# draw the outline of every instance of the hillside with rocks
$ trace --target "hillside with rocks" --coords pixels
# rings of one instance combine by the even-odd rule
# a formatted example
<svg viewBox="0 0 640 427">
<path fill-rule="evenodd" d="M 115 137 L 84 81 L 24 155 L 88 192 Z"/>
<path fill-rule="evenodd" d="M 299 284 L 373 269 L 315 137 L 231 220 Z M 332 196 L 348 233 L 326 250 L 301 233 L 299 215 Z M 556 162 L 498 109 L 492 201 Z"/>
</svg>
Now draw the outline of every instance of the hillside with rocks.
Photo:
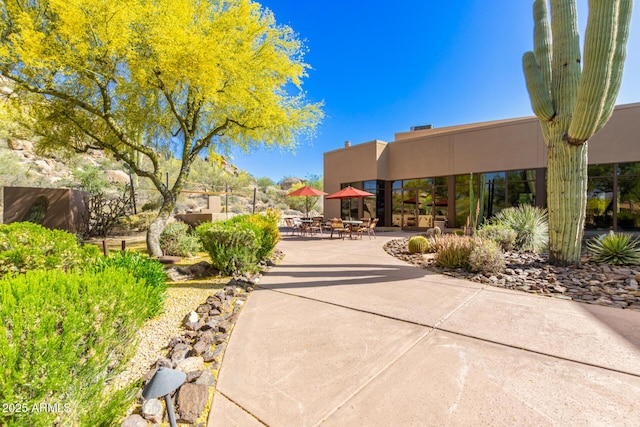
<svg viewBox="0 0 640 427">
<path fill-rule="evenodd" d="M 100 151 L 69 155 L 62 153 L 45 156 L 38 153 L 31 140 L 16 138 L 6 138 L 0 141 L 0 186 L 67 188 L 85 190 L 87 173 L 91 170 L 107 182 L 111 188 L 121 188 L 131 182 L 127 166 L 112 159 Z M 228 164 L 220 165 L 201 158 L 194 165 L 185 190 L 177 204 L 176 213 L 200 210 L 207 207 L 208 196 L 217 195 L 221 197 L 221 205 L 234 213 L 249 213 L 253 211 L 254 191 L 255 187 L 255 210 L 259 212 L 271 208 L 289 212 L 304 210 L 304 198 L 286 198 L 286 193 L 303 181 L 299 178 L 287 177 L 277 184 L 268 178 L 255 178 L 248 173 Z M 159 197 L 152 185 L 143 179 L 133 176 L 133 180 L 138 210 L 153 211 L 158 205 Z M 179 161 L 175 159 L 167 159 L 163 169 L 169 171 L 169 178 L 179 167 Z M 318 212 L 321 207 L 318 203 L 314 208 L 314 212 Z"/>
</svg>

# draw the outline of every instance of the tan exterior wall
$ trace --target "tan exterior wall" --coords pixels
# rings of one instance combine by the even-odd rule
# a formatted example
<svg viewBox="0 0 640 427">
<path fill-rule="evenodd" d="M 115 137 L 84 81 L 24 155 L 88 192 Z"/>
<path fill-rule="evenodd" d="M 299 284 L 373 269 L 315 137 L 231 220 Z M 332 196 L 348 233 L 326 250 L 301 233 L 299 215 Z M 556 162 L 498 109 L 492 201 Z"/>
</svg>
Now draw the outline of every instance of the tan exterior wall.
<svg viewBox="0 0 640 427">
<path fill-rule="evenodd" d="M 589 163 L 591 164 L 640 161 L 640 103 L 635 103 L 616 107 L 614 113 L 609 121 L 601 131 L 593 136 L 589 141 Z"/>
<path fill-rule="evenodd" d="M 47 199 L 48 203 L 45 217 L 42 225 L 47 228 L 64 230 L 75 233 L 80 231 L 82 224 L 82 215 L 85 210 L 84 203 L 81 192 L 75 190 L 65 189 L 37 188 L 25 187 L 3 187 L 4 199 L 4 212 L 3 217 L 6 224 L 22 221 L 23 218 L 38 197 L 43 196 Z"/>
<path fill-rule="evenodd" d="M 387 181 L 462 174 L 472 172 L 486 172 L 522 169 L 545 168 L 547 163 L 547 152 L 538 119 L 533 117 L 491 122 L 398 133 L 392 143 L 374 141 L 324 153 L 324 166 L 325 191 L 331 193 L 339 190 L 341 183 L 379 179 Z M 589 141 L 589 164 L 640 161 L 640 103 L 617 106 L 608 124 Z M 340 216 L 339 203 L 328 199 L 325 203 L 325 215 L 330 216 Z"/>
<path fill-rule="evenodd" d="M 373 141 L 344 148 L 330 152 L 324 153 L 324 191 L 330 194 L 339 191 L 341 183 L 381 179 L 385 178 L 378 178 L 379 169 L 379 165 L 386 168 L 387 161 L 387 143 L 375 140 Z M 326 218 L 340 217 L 340 200 L 329 199 L 331 200 L 324 200 L 324 214 Z M 380 171 L 382 176 L 386 175 L 385 171 Z"/>
</svg>

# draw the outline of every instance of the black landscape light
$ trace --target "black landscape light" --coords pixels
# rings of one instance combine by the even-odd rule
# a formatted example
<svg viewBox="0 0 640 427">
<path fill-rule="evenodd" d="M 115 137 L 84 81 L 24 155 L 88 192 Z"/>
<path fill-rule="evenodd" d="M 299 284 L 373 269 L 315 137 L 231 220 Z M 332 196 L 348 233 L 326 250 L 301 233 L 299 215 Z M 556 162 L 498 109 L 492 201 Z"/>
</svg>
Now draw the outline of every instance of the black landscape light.
<svg viewBox="0 0 640 427">
<path fill-rule="evenodd" d="M 166 408 L 170 424 L 172 427 L 176 427 L 176 421 L 172 401 L 170 395 L 173 391 L 180 387 L 186 380 L 186 374 L 182 372 L 160 366 L 154 375 L 144 388 L 142 394 L 143 398 L 147 399 L 158 398 L 164 396 L 165 398 Z"/>
</svg>

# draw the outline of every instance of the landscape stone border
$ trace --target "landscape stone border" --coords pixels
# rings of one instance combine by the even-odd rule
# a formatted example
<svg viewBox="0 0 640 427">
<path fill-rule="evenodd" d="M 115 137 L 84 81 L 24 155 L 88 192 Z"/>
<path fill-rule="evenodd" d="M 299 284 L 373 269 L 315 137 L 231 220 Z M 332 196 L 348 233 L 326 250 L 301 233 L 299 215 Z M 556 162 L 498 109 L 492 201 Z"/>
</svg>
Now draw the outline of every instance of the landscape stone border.
<svg viewBox="0 0 640 427">
<path fill-rule="evenodd" d="M 183 332 L 169 341 L 165 354 L 160 356 L 143 377 L 143 387 L 139 390 L 136 407 L 133 414 L 124 419 L 120 427 L 153 427 L 168 422 L 164 399 L 143 399 L 141 393 L 144 386 L 155 374 L 160 366 L 184 372 L 187 376 L 186 382 L 171 395 L 178 423 L 206 427 L 208 412 L 213 400 L 218 374 L 232 330 L 249 295 L 265 273 L 285 256 L 276 248 L 270 259 L 262 261 L 259 266 L 259 272 L 254 274 L 248 273 L 231 278 L 224 288 L 215 292 L 191 312 L 186 313 L 182 323 Z M 199 262 L 198 269 L 206 266 Z"/>
<path fill-rule="evenodd" d="M 389 241 L 384 246 L 385 251 L 393 256 L 418 267 L 438 273 L 498 287 L 586 303 L 640 311 L 640 266 L 617 266 L 592 262 L 585 256 L 582 260 L 580 267 L 559 267 L 548 264 L 548 255 L 529 252 L 505 252 L 506 266 L 501 273 L 489 275 L 470 272 L 463 269 L 450 270 L 436 266 L 432 254 L 409 254 L 407 244 L 409 237 Z"/>
</svg>

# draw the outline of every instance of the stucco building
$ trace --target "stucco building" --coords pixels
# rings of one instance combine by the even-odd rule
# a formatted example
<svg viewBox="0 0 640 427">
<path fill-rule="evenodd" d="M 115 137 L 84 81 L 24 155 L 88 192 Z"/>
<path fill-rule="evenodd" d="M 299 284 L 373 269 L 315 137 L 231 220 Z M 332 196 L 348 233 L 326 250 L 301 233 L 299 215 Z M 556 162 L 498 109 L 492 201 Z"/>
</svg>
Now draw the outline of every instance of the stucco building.
<svg viewBox="0 0 640 427">
<path fill-rule="evenodd" d="M 408 132 L 396 133 L 393 143 L 376 140 L 355 145 L 346 144 L 343 148 L 324 153 L 324 191 L 333 193 L 348 185 L 374 193 L 373 197 L 352 201 L 350 213 L 347 201 L 324 200 L 324 211 L 326 217 L 378 217 L 382 226 L 396 226 L 405 229 L 423 229 L 444 223 L 449 227 L 463 227 L 471 209 L 480 211 L 480 216 L 488 218 L 506 207 L 526 203 L 544 207 L 546 203 L 545 188 L 547 153 L 538 119 L 534 117 L 521 118 L 441 128 L 417 127 Z M 640 229 L 640 103 L 617 106 L 608 124 L 589 140 L 589 174 L 587 228 L 634 230 Z"/>
</svg>

